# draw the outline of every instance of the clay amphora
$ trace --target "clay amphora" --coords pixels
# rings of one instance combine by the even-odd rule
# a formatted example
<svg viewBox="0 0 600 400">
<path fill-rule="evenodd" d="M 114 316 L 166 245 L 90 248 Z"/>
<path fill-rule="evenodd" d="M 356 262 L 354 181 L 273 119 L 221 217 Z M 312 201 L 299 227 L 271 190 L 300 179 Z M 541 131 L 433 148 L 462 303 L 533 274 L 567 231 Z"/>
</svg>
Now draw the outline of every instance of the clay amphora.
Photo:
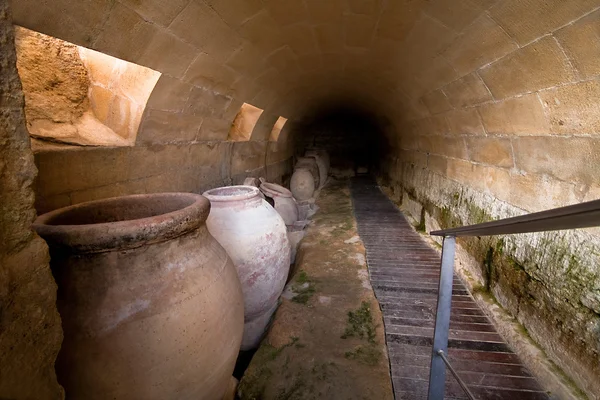
<svg viewBox="0 0 600 400">
<path fill-rule="evenodd" d="M 224 250 L 210 234 L 205 224 L 210 208 L 209 200 L 199 195 L 184 192 L 127 196 L 89 202 L 56 210 L 39 217 L 34 224 L 35 230 L 48 242 L 51 252 L 51 267 L 58 285 L 58 307 L 62 320 L 64 339 L 56 364 L 58 378 L 69 399 L 211 399 L 221 399 L 228 387 L 242 338 L 243 324 L 243 296 L 234 265 Z"/>
<path fill-rule="evenodd" d="M 307 200 L 312 198 L 314 193 L 315 189 L 314 179 L 312 174 L 308 168 L 296 168 L 291 178 L 290 185 L 290 189 L 293 195 L 296 200 L 301 201 Z"/>
<path fill-rule="evenodd" d="M 309 157 L 314 158 L 318 167 L 319 173 L 320 183 L 320 187 L 323 187 L 327 179 L 328 173 L 328 168 L 327 161 L 319 151 L 314 150 L 310 150 L 306 152 L 305 157 Z"/>
<path fill-rule="evenodd" d="M 298 219 L 298 207 L 291 191 L 280 185 L 265 182 L 260 185 L 260 190 L 268 197 L 272 198 L 274 201 L 274 209 L 278 212 L 285 222 L 286 226 L 292 226 Z"/>
<path fill-rule="evenodd" d="M 314 157 L 299 157 L 294 169 L 305 168 L 309 170 L 313 176 L 314 184 L 315 189 L 319 188 L 320 182 L 320 175 L 318 166 Z"/>
<path fill-rule="evenodd" d="M 275 209 L 259 196 L 259 189 L 251 186 L 230 186 L 208 190 L 204 194 L 211 202 L 212 207 L 207 222 L 208 229 L 226 250 L 234 262 L 241 282 L 244 295 L 245 313 L 245 326 L 241 350 L 248 350 L 258 346 L 272 314 L 275 310 L 289 272 L 290 246 L 287 236 L 285 223 Z"/>
</svg>

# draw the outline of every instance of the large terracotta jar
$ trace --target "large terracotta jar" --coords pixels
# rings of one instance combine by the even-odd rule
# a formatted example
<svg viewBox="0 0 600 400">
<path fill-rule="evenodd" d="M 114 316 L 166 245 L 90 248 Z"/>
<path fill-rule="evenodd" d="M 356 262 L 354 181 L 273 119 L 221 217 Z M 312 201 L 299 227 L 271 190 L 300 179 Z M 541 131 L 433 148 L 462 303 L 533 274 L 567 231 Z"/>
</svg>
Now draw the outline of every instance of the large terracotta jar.
<svg viewBox="0 0 600 400">
<path fill-rule="evenodd" d="M 323 187 L 327 179 L 328 173 L 328 164 L 327 160 L 323 157 L 322 153 L 316 150 L 310 150 L 306 152 L 305 157 L 309 157 L 314 158 L 318 167 L 319 173 L 319 177 L 320 187 Z"/>
<path fill-rule="evenodd" d="M 257 347 L 267 327 L 271 316 L 275 310 L 289 272 L 290 246 L 287 236 L 285 223 L 276 210 L 260 197 L 258 188 L 249 186 L 230 186 L 208 190 L 204 194 L 211 202 L 211 211 L 207 221 L 208 228 L 211 233 L 227 251 L 236 266 L 244 294 L 245 316 L 244 336 L 242 342 L 242 350 L 249 350 Z"/>
<path fill-rule="evenodd" d="M 326 170 L 329 171 L 330 167 L 330 159 L 329 155 L 327 151 L 321 148 L 315 147 L 307 147 L 305 155 L 308 156 L 318 155 L 323 161 L 326 167 Z"/>
<path fill-rule="evenodd" d="M 62 320 L 64 339 L 56 364 L 58 378 L 69 399 L 220 399 L 227 389 L 241 342 L 243 326 L 243 296 L 233 263 L 224 250 L 210 234 L 205 224 L 211 205 L 203 196 L 183 192 L 145 195 L 135 195 L 89 202 L 57 210 L 40 216 L 34 224 L 35 230 L 48 242 L 51 252 L 51 267 L 58 285 L 58 307 Z"/>
<path fill-rule="evenodd" d="M 320 175 L 318 166 L 314 157 L 299 157 L 295 166 L 294 169 L 304 168 L 309 170 L 313 177 L 315 189 L 319 188 L 320 182 Z"/>
<path fill-rule="evenodd" d="M 293 173 L 291 178 L 290 185 L 290 189 L 292 193 L 294 198 L 300 201 L 310 200 L 314 196 L 315 186 L 313 175 L 308 168 L 296 168 Z"/>
<path fill-rule="evenodd" d="M 274 202 L 274 209 L 278 212 L 285 222 L 286 226 L 292 226 L 298 219 L 298 207 L 291 191 L 280 185 L 265 182 L 260 185 L 260 190 L 268 197 L 272 198 Z"/>
</svg>

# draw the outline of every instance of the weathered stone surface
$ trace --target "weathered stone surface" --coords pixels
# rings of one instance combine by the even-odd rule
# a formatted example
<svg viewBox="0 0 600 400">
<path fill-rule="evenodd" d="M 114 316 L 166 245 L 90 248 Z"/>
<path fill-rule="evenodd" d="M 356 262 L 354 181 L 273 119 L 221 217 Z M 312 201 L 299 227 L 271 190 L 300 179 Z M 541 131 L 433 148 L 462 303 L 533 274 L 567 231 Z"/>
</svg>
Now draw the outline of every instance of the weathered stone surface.
<svg viewBox="0 0 600 400">
<path fill-rule="evenodd" d="M 445 50 L 444 55 L 449 61 L 459 74 L 464 75 L 488 63 L 492 62 L 519 48 L 500 26 L 486 14 L 483 14 L 474 21 L 470 26 L 466 28 L 458 38 Z"/>
<path fill-rule="evenodd" d="M 597 1 L 593 0 L 563 1 L 561 0 L 511 0 L 500 2 L 490 10 L 491 17 L 495 20 L 514 38 L 522 45 L 526 44 L 574 20 L 598 6 Z"/>
<path fill-rule="evenodd" d="M 540 92 L 540 98 L 545 109 L 549 120 L 552 132 L 560 134 L 600 134 L 600 103 L 598 99 L 600 98 L 600 82 L 596 81 L 589 81 L 571 85 L 567 85 L 545 91 Z"/>
<path fill-rule="evenodd" d="M 493 99 L 489 91 L 479 76 L 475 73 L 472 73 L 464 77 L 445 86 L 444 90 L 450 102 L 455 108 L 459 108 L 476 105 Z"/>
<path fill-rule="evenodd" d="M 24 29 L 16 29 L 16 45 L 19 49 L 17 61 L 17 66 L 23 85 L 28 123 L 32 124 L 37 119 L 49 120 L 56 123 L 71 123 L 82 116 L 88 107 L 88 89 L 90 81 L 87 70 L 79 56 L 77 46 L 43 35 Z"/>
<path fill-rule="evenodd" d="M 447 95 L 441 90 L 437 90 L 423 96 L 423 101 L 431 113 L 432 114 L 437 114 L 446 111 L 450 110 L 453 108 L 448 99 Z"/>
<path fill-rule="evenodd" d="M 554 38 L 550 36 L 539 40 L 510 54 L 498 61 L 481 69 L 479 73 L 495 98 L 500 99 L 507 97 L 555 86 L 574 79 L 574 72 L 564 53 Z"/>
<path fill-rule="evenodd" d="M 479 109 L 483 124 L 488 134 L 494 134 L 503 135 L 507 134 L 522 135 L 547 135 L 550 131 L 550 126 L 548 122 L 541 102 L 536 94 L 530 94 L 521 97 L 513 98 L 493 103 L 482 105 Z"/>
<path fill-rule="evenodd" d="M 0 293 L 0 397 L 15 399 L 63 399 L 63 392 L 56 379 L 54 364 L 62 339 L 60 318 L 56 309 L 56 286 L 50 271 L 48 250 L 45 242 L 32 232 L 30 226 L 36 215 L 33 205 L 34 197 L 32 184 L 37 172 L 33 161 L 28 132 L 25 125 L 23 94 L 16 67 L 16 56 L 11 15 L 7 2 L 2 2 L 0 9 L 0 160 Z"/>
<path fill-rule="evenodd" d="M 465 139 L 470 159 L 477 162 L 510 168 L 513 167 L 513 158 L 511 142 L 507 139 L 491 138 L 467 138 Z"/>
<path fill-rule="evenodd" d="M 597 168 L 600 163 L 600 139 L 577 137 L 568 138 L 556 137 L 521 137 L 513 140 L 517 168 L 536 174 L 553 176 L 566 182 L 581 183 L 589 185 L 600 183 L 600 178 Z"/>
<path fill-rule="evenodd" d="M 468 108 L 470 109 L 456 110 L 447 113 L 446 116 L 451 134 L 460 135 L 466 134 L 469 135 L 481 135 L 485 134 L 484 128 L 481 122 L 480 116 L 475 108 Z"/>
<path fill-rule="evenodd" d="M 596 57 L 600 44 L 600 10 L 596 11 L 572 24 L 566 26 L 555 33 L 555 36 L 561 44 L 563 48 L 575 67 L 583 78 L 590 78 L 596 75 L 600 74 L 600 67 Z"/>
</svg>

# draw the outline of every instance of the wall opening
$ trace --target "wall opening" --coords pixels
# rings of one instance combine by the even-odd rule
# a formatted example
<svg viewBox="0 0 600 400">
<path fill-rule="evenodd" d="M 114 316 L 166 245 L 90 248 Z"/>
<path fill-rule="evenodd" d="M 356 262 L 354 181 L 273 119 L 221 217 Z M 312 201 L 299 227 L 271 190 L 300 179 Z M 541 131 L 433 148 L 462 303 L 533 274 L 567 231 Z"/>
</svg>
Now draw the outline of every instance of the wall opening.
<svg viewBox="0 0 600 400">
<path fill-rule="evenodd" d="M 249 141 L 253 131 L 258 121 L 264 110 L 247 103 L 244 103 L 233 122 L 227 140 L 232 141 Z"/>
<path fill-rule="evenodd" d="M 270 134 L 269 141 L 273 142 L 277 142 L 279 138 L 281 132 L 283 128 L 287 121 L 287 119 L 283 117 L 280 116 L 277 120 Z"/>
<path fill-rule="evenodd" d="M 25 97 L 25 112 L 28 130 L 33 138 L 47 141 L 78 145 L 113 146 L 130 146 L 134 144 L 146 103 L 160 76 L 160 72 L 135 64 L 49 36 L 20 27 L 15 27 L 18 72 L 21 80 Z"/>
</svg>

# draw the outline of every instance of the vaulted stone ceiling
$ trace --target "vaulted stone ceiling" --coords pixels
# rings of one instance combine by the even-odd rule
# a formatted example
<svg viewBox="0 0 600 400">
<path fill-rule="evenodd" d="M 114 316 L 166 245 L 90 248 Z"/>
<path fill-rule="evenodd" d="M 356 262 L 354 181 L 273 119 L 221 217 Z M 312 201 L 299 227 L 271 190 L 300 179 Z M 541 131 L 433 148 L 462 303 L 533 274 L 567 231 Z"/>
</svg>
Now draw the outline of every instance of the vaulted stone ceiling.
<svg viewBox="0 0 600 400">
<path fill-rule="evenodd" d="M 563 1 L 507 0 L 140 0 L 84 0 L 75 2 L 66 0 L 20 0 L 13 3 L 15 20 L 17 24 L 153 68 L 172 78 L 162 96 L 164 101 L 178 101 L 178 90 L 188 90 L 180 82 L 210 87 L 288 118 L 300 118 L 320 101 L 352 99 L 370 110 L 386 116 L 398 124 L 399 120 L 413 120 L 438 113 L 530 92 L 572 80 L 567 54 L 578 51 L 577 45 L 561 27 L 595 9 L 600 3 L 596 0 Z M 475 123 L 469 115 L 457 115 L 454 122 L 468 127 Z"/>
</svg>

